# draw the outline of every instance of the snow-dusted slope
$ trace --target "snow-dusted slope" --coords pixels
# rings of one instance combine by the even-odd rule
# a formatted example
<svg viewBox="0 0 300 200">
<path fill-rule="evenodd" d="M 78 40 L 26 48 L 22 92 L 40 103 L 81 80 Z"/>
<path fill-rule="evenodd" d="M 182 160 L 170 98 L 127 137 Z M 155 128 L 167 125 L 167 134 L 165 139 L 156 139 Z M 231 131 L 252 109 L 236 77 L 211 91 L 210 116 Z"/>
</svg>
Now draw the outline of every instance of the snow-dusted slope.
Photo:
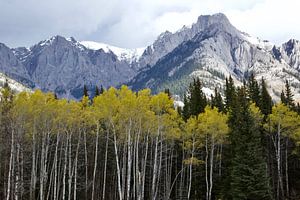
<svg viewBox="0 0 300 200">
<path fill-rule="evenodd" d="M 9 86 L 12 90 L 13 91 L 17 93 L 25 91 L 29 92 L 32 91 L 32 90 L 20 83 L 10 78 L 2 73 L 0 73 L 0 88 L 2 88 L 6 82 L 7 82 Z"/>
<path fill-rule="evenodd" d="M 109 45 L 104 43 L 100 43 L 91 41 L 81 41 L 80 44 L 81 44 L 87 48 L 89 49 L 96 50 L 102 49 L 103 51 L 107 53 L 111 52 L 115 54 L 118 58 L 120 60 L 125 60 L 131 63 L 131 62 L 136 61 L 141 57 L 145 49 L 146 48 L 141 48 L 131 49 L 121 48 Z"/>
</svg>

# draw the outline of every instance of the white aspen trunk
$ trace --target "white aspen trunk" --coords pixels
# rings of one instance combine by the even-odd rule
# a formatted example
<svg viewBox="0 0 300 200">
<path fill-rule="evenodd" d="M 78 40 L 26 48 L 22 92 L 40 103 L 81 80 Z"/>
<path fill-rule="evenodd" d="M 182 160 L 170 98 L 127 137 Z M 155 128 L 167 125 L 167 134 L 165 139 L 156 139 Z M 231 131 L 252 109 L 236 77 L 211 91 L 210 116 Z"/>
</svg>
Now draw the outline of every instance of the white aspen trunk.
<svg viewBox="0 0 300 200">
<path fill-rule="evenodd" d="M 155 144 L 154 160 L 153 169 L 152 185 L 152 191 L 151 195 L 152 193 L 151 197 L 152 195 L 152 200 L 155 200 L 155 194 L 156 182 L 158 166 L 157 167 L 158 151 L 158 136 L 159 138 L 158 134 L 156 137 Z M 158 129 L 158 133 L 159 135 L 159 131 Z"/>
<path fill-rule="evenodd" d="M 141 120 L 140 118 L 139 125 L 139 129 L 137 135 L 135 139 L 135 159 L 134 157 L 135 163 L 135 170 L 134 175 L 135 173 L 134 181 L 135 179 L 134 186 L 135 187 L 133 187 L 135 191 L 133 192 L 135 199 L 135 193 L 136 191 L 136 199 L 141 199 L 141 190 L 142 180 L 141 173 L 139 167 L 139 145 L 141 130 Z M 143 163 L 143 160 L 142 161 Z"/>
<path fill-rule="evenodd" d="M 30 191 L 30 198 L 31 200 L 35 200 L 36 198 L 35 199 L 36 185 L 37 180 L 36 173 L 36 140 L 35 135 L 36 133 L 35 128 L 32 134 L 32 164 L 31 176 Z"/>
<path fill-rule="evenodd" d="M 71 133 L 66 133 L 69 135 L 68 139 L 69 137 L 68 148 L 69 146 L 68 151 L 68 200 L 71 200 L 72 188 L 72 180 L 73 176 L 72 169 L 72 131 L 69 132 Z"/>
<path fill-rule="evenodd" d="M 44 163 L 45 159 L 44 161 L 45 149 L 45 142 L 44 133 L 42 133 L 42 145 L 41 150 L 40 167 L 40 190 L 39 194 L 40 200 L 43 200 L 44 198 L 44 192 L 43 194 L 44 190 Z"/>
<path fill-rule="evenodd" d="M 17 200 L 19 199 L 19 195 L 20 191 L 19 192 L 20 186 L 20 144 L 18 140 L 17 142 L 16 149 L 17 147 L 16 158 L 17 168 L 15 178 L 16 176 L 15 186 L 14 195 L 14 199 Z"/>
<path fill-rule="evenodd" d="M 21 186 L 20 184 L 21 189 L 20 198 L 21 200 L 23 199 L 24 187 L 24 158 L 23 147 L 21 150 Z"/>
<path fill-rule="evenodd" d="M 138 148 L 137 139 L 138 135 L 135 135 L 133 143 L 133 153 L 132 151 L 133 159 L 133 164 L 132 162 L 133 170 L 133 178 L 132 195 L 132 199 L 137 199 L 139 194 L 136 193 L 138 193 L 139 185 L 138 187 L 139 182 L 138 177 L 139 179 L 139 174 L 138 167 L 139 161 L 137 157 L 137 151 L 138 153 L 137 146 Z"/>
<path fill-rule="evenodd" d="M 127 161 L 127 191 L 126 195 L 127 193 L 127 198 L 125 199 L 129 200 L 130 196 L 130 192 L 131 186 L 130 188 L 131 184 L 130 186 L 131 181 L 131 177 L 132 161 L 132 153 L 131 146 L 132 148 L 131 134 L 131 130 L 132 122 L 131 118 L 129 123 L 128 137 L 127 135 L 128 139 L 127 143 L 128 147 L 128 151 L 127 154 L 128 152 Z"/>
<path fill-rule="evenodd" d="M 48 200 L 50 196 L 52 186 L 54 173 L 55 167 L 55 158 L 54 159 L 51 170 L 50 175 L 50 180 L 48 186 L 48 190 L 46 191 L 47 193 L 46 199 Z M 55 157 L 55 155 L 53 156 Z M 53 198 L 54 200 L 54 197 Z"/>
<path fill-rule="evenodd" d="M 210 180 L 209 189 L 208 200 L 211 200 L 211 197 L 213 185 L 213 172 L 214 156 L 214 150 L 215 146 L 213 137 L 210 139 L 212 140 L 211 143 L 210 161 Z"/>
<path fill-rule="evenodd" d="M 205 147 L 206 151 L 205 162 L 205 172 L 206 188 L 206 200 L 208 200 L 209 196 L 209 189 L 208 174 L 208 153 L 209 155 L 208 150 L 208 137 L 206 134 L 206 140 Z"/>
<path fill-rule="evenodd" d="M 57 200 L 57 180 L 58 176 L 57 165 L 58 150 L 59 142 L 59 132 L 57 133 L 56 142 L 55 152 L 54 161 L 54 183 L 53 196 L 53 200 Z"/>
<path fill-rule="evenodd" d="M 79 136 L 76 149 L 75 159 L 74 170 L 75 170 L 74 174 L 75 172 L 74 177 L 74 189 L 73 200 L 76 200 L 77 198 L 77 180 L 78 168 L 77 170 L 78 164 L 78 157 L 80 145 L 81 136 L 81 132 L 79 129 Z"/>
<path fill-rule="evenodd" d="M 61 141 L 61 149 L 59 154 L 58 169 L 58 173 L 57 171 L 58 176 L 57 181 L 57 190 L 56 194 L 57 199 L 61 199 L 58 197 L 60 197 L 61 185 L 62 177 L 61 179 L 61 174 L 63 174 L 63 168 L 64 168 L 63 164 L 62 164 L 64 160 L 65 152 L 63 148 L 64 143 L 65 142 Z M 60 137 L 61 139 L 61 134 Z"/>
<path fill-rule="evenodd" d="M 98 154 L 98 148 L 99 132 L 99 122 L 97 122 L 96 138 L 95 145 L 95 150 L 94 165 L 93 175 L 92 188 L 92 198 L 90 199 L 94 200 L 95 188 L 96 171 L 97 170 Z"/>
<path fill-rule="evenodd" d="M 11 188 L 12 171 L 13 169 L 13 163 L 14 157 L 13 159 L 14 149 L 14 132 L 12 129 L 11 134 L 11 147 L 10 154 L 9 169 L 8 177 L 7 186 L 6 200 L 10 200 Z"/>
<path fill-rule="evenodd" d="M 122 169 L 121 173 L 122 179 L 121 178 L 122 182 L 122 192 L 123 190 L 122 196 L 123 194 L 122 199 L 125 199 L 126 182 L 126 176 L 127 164 L 126 166 L 127 162 L 127 145 L 124 144 L 123 146 L 123 150 L 122 163 L 121 162 Z"/>
<path fill-rule="evenodd" d="M 115 156 L 117 168 L 118 185 L 119 200 L 123 200 L 123 193 L 121 185 L 121 173 L 119 161 L 118 151 L 117 142 L 116 132 L 114 126 L 114 125 L 115 124 L 111 123 L 113 128 L 114 142 Z"/>
<path fill-rule="evenodd" d="M 172 169 L 173 165 L 172 167 L 173 161 L 173 147 L 170 148 L 171 153 L 169 154 L 168 163 L 169 163 L 168 166 L 167 181 L 166 185 L 167 185 L 166 189 L 167 187 L 166 199 L 168 199 L 169 195 L 170 193 L 171 195 L 171 191 L 172 177 Z"/>
<path fill-rule="evenodd" d="M 105 197 L 106 183 L 107 164 L 108 150 L 108 141 L 109 135 L 109 131 L 107 128 L 106 143 L 105 150 L 105 154 L 104 169 L 103 183 L 102 196 L 102 200 L 105 200 Z"/>
<path fill-rule="evenodd" d="M 192 169 L 193 171 L 192 167 L 193 163 L 192 162 L 194 158 L 195 144 L 195 139 L 193 135 L 192 147 L 192 151 L 191 155 L 192 159 L 190 164 L 189 165 L 189 181 L 188 192 L 187 199 L 189 200 L 190 198 L 191 189 L 192 183 Z"/>
<path fill-rule="evenodd" d="M 43 170 L 44 169 L 43 175 L 44 187 L 44 196 L 46 195 L 47 191 L 46 192 L 46 187 L 48 179 L 48 165 L 47 167 L 48 159 L 49 146 L 50 140 L 50 131 L 48 131 L 47 134 L 46 138 L 45 151 L 45 157 L 43 165 L 44 164 Z M 52 181 L 52 171 L 51 173 L 49 187 L 49 192 L 51 187 Z M 46 198 L 47 199 L 48 199 L 47 195 Z"/>
<path fill-rule="evenodd" d="M 47 166 L 48 160 L 48 155 L 50 143 L 50 131 L 47 132 L 46 141 L 45 154 L 44 169 L 44 193 L 46 193 L 45 189 L 47 184 L 48 178 L 48 164 Z M 51 183 L 50 184 L 51 186 Z M 45 197 L 45 194 L 44 195 Z"/>
<path fill-rule="evenodd" d="M 281 168 L 282 170 L 281 161 L 281 131 L 280 122 L 278 125 L 277 137 L 278 135 L 277 144 L 277 166 L 278 176 L 279 186 L 282 193 L 282 197 L 284 198 L 283 182 L 282 177 L 282 173 Z M 280 191 L 279 194 L 280 196 Z"/>
<path fill-rule="evenodd" d="M 154 199 L 157 199 L 158 189 L 160 181 L 161 175 L 162 161 L 163 145 L 162 141 L 162 137 L 160 134 L 160 154 L 159 154 L 160 156 L 158 169 L 157 176 L 157 181 L 155 191 Z"/>
<path fill-rule="evenodd" d="M 67 137 L 64 150 L 64 159 L 63 174 L 63 184 L 62 199 L 65 200 L 66 194 L 66 173 L 67 169 L 68 155 L 68 134 Z"/>
<path fill-rule="evenodd" d="M 147 164 L 148 148 L 149 143 L 148 140 L 148 134 L 146 137 L 146 144 L 145 155 L 143 163 L 143 171 L 141 175 L 140 176 L 142 181 L 141 185 L 142 183 L 141 188 L 141 198 L 138 200 L 143 200 L 144 198 L 145 188 L 145 184 L 146 168 Z"/>
<path fill-rule="evenodd" d="M 171 193 L 174 186 L 179 175 L 182 174 L 185 168 L 182 168 L 177 174 L 174 179 L 172 185 L 171 185 L 169 193 L 166 199 L 169 200 L 170 198 Z"/>
<path fill-rule="evenodd" d="M 84 150 L 85 154 L 84 152 L 85 156 L 85 199 L 87 199 L 88 187 L 88 165 L 87 150 L 87 134 L 85 129 L 84 131 Z"/>
</svg>

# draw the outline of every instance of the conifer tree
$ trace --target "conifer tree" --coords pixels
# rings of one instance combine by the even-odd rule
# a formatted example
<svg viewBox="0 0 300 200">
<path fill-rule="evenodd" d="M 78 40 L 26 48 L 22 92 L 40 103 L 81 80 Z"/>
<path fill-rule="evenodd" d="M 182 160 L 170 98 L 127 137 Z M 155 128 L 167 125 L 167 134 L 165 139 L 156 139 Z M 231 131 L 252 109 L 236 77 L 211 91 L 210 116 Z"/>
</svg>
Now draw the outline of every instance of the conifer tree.
<svg viewBox="0 0 300 200">
<path fill-rule="evenodd" d="M 89 95 L 88 94 L 88 90 L 86 85 L 84 85 L 83 92 L 83 96 L 88 97 Z"/>
<path fill-rule="evenodd" d="M 290 86 L 288 81 L 286 79 L 285 88 L 285 98 L 286 102 L 285 103 L 288 107 L 293 108 L 294 106 L 294 101 L 293 97 L 294 95 L 292 94 Z"/>
<path fill-rule="evenodd" d="M 282 103 L 286 105 L 287 103 L 287 101 L 284 91 L 282 90 L 280 97 Z"/>
<path fill-rule="evenodd" d="M 272 104 L 273 106 L 271 95 L 270 97 L 268 90 L 267 92 L 267 88 L 264 78 L 262 78 L 261 83 L 261 102 L 259 106 L 262 113 L 263 114 L 266 116 L 270 114 L 271 114 L 272 110 Z"/>
<path fill-rule="evenodd" d="M 225 107 L 228 112 L 231 107 L 232 107 L 235 96 L 235 88 L 233 80 L 231 76 L 230 76 L 228 80 L 226 77 L 225 93 Z"/>
<path fill-rule="evenodd" d="M 231 199 L 270 199 L 268 183 L 268 179 L 266 176 L 266 164 L 263 155 L 258 119 L 259 113 L 258 109 L 251 111 L 249 102 L 246 93 L 245 88 L 238 89 L 237 95 L 237 99 L 234 104 L 230 113 L 229 120 L 229 126 L 231 130 L 230 138 L 232 153 L 230 172 L 230 191 Z"/>
<path fill-rule="evenodd" d="M 100 95 L 100 92 L 98 87 L 97 85 L 95 89 L 95 93 L 94 97 L 96 97 Z"/>
<path fill-rule="evenodd" d="M 258 106 L 259 106 L 261 102 L 260 101 L 261 99 L 260 94 L 260 90 L 259 85 L 254 76 L 253 74 L 253 72 L 249 78 L 248 83 L 248 90 L 249 96 L 252 102 L 253 102 Z"/>
<path fill-rule="evenodd" d="M 101 85 L 99 93 L 102 94 L 103 94 L 105 90 L 102 85 Z"/>
<path fill-rule="evenodd" d="M 219 112 L 224 112 L 224 105 L 222 97 L 220 93 L 221 92 L 218 92 L 217 88 L 215 88 L 214 93 L 215 94 L 211 96 L 211 103 L 213 108 L 215 107 L 217 108 Z"/>
<path fill-rule="evenodd" d="M 183 99 L 184 106 L 181 113 L 184 120 L 187 121 L 187 120 L 190 116 L 190 108 L 188 99 L 186 95 L 184 95 L 184 101 Z"/>
<path fill-rule="evenodd" d="M 189 98 L 190 114 L 194 116 L 196 116 L 200 113 L 204 112 L 204 110 L 207 104 L 207 100 L 205 95 L 202 90 L 202 85 L 199 78 L 195 79 L 194 78 L 193 84 L 190 84 L 189 91 Z"/>
<path fill-rule="evenodd" d="M 165 92 L 171 100 L 171 93 L 169 89 L 168 88 L 164 90 L 164 94 Z"/>
</svg>

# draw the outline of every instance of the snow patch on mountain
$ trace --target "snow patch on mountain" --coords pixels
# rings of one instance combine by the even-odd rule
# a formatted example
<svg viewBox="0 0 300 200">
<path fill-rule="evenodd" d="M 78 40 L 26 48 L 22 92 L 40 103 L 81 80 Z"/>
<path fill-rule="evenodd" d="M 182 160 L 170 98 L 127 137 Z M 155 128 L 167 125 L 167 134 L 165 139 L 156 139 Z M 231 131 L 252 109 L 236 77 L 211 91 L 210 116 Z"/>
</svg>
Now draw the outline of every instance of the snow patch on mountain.
<svg viewBox="0 0 300 200">
<path fill-rule="evenodd" d="M 32 91 L 30 89 L 26 87 L 22 84 L 10 78 L 4 74 L 2 73 L 0 73 L 0 88 L 2 88 L 6 82 L 7 82 L 12 91 L 17 92 L 17 93 L 25 91 L 28 92 Z"/>
<path fill-rule="evenodd" d="M 246 41 L 250 42 L 249 43 L 254 45 L 262 49 L 269 51 L 274 47 L 274 44 L 267 40 L 261 40 L 260 38 L 252 36 L 246 33 L 242 33 L 242 35 Z"/>
<path fill-rule="evenodd" d="M 104 43 L 100 43 L 91 41 L 81 41 L 80 44 L 81 44 L 87 48 L 93 50 L 97 50 L 102 49 L 104 52 L 109 53 L 111 52 L 117 56 L 119 60 L 125 60 L 130 62 L 137 61 L 142 55 L 145 49 L 146 48 L 141 48 L 129 49 L 112 46 Z"/>
</svg>

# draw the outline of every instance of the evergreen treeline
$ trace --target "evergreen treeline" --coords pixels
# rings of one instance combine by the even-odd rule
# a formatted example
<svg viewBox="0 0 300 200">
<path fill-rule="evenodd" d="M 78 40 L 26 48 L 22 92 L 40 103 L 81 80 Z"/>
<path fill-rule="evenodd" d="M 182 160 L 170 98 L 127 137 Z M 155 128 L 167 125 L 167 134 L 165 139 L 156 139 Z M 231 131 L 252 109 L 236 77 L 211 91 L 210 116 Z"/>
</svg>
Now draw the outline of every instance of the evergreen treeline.
<svg viewBox="0 0 300 200">
<path fill-rule="evenodd" d="M 243 86 L 236 87 L 231 77 L 227 78 L 224 98 L 216 88 L 215 94 L 208 98 L 202 91 L 201 81 L 197 78 L 190 85 L 184 99 L 185 107 L 175 109 L 169 90 L 152 96 L 149 89 L 134 92 L 123 86 L 119 89 L 111 88 L 106 91 L 101 87 L 96 89 L 93 99 L 89 99 L 87 88 L 84 89 L 84 96 L 80 102 L 57 99 L 56 95 L 40 92 L 14 94 L 6 84 L 1 94 L 0 111 L 1 134 L 0 141 L 0 199 L 42 199 L 69 199 L 114 200 L 149 199 L 153 200 L 186 199 L 247 199 L 251 200 L 268 199 L 300 199 L 300 154 L 298 146 L 300 139 L 300 126 L 299 107 L 294 101 L 288 82 L 281 96 L 282 102 L 274 105 L 263 79 L 259 82 L 252 75 Z"/>
</svg>

